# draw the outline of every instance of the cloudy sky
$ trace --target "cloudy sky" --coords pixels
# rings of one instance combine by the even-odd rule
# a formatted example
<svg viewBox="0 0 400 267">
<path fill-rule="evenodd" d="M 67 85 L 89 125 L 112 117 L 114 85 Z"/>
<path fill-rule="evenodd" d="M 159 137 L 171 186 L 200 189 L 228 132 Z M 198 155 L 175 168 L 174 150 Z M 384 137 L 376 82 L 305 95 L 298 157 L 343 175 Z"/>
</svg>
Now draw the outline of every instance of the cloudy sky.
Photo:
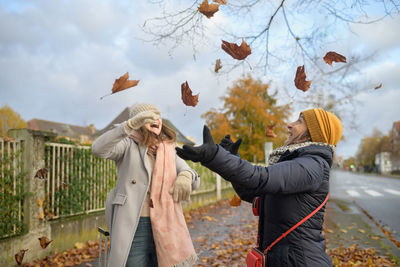
<svg viewBox="0 0 400 267">
<path fill-rule="evenodd" d="M 36 118 L 78 125 L 94 124 L 97 129 L 102 129 L 125 108 L 136 102 L 149 102 L 158 106 L 165 117 L 169 119 L 185 134 L 194 138 L 199 144 L 204 121 L 200 116 L 211 108 L 223 106 L 219 98 L 234 81 L 250 71 L 248 67 L 241 67 L 226 75 L 217 76 L 213 71 L 215 59 L 227 57 L 219 48 L 220 40 L 212 26 L 208 33 L 210 39 L 197 48 L 195 56 L 191 45 L 184 44 L 171 52 L 169 44 L 156 46 L 140 39 L 147 37 L 140 29 L 145 20 L 153 16 L 157 6 L 146 1 L 105 1 L 60 1 L 48 0 L 32 1 L 0 0 L 0 106 L 7 104 L 27 121 Z M 377 128 L 384 133 L 388 132 L 394 121 L 400 120 L 400 36 L 397 32 L 400 27 L 400 19 L 398 14 L 371 25 L 355 25 L 345 32 L 339 46 L 357 47 L 361 50 L 376 51 L 377 55 L 372 62 L 363 66 L 360 72 L 371 85 L 384 84 L 380 90 L 370 90 L 357 95 L 357 120 L 359 127 L 356 131 L 345 128 L 347 140 L 339 143 L 338 154 L 347 157 L 354 154 L 362 137 L 372 133 L 373 128 Z M 141 79 L 138 86 L 100 100 L 100 97 L 110 92 L 115 79 L 128 71 L 132 79 Z M 194 93 L 200 93 L 198 107 L 186 107 L 181 101 L 180 84 L 187 80 Z M 222 9 L 213 18 L 213 23 L 228 24 L 230 18 Z M 276 80 L 276 84 L 288 83 L 295 92 L 291 76 L 290 81 Z M 253 76 L 268 81 L 275 77 Z M 295 110 L 292 118 L 296 117 L 299 110 Z"/>
</svg>

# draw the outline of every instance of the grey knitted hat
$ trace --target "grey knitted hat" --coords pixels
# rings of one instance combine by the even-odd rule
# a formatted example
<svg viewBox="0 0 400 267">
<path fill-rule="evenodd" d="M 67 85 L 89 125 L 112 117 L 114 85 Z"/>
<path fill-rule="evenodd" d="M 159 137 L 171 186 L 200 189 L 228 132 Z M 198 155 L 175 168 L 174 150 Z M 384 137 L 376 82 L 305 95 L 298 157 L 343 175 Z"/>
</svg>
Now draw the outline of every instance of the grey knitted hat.
<svg viewBox="0 0 400 267">
<path fill-rule="evenodd" d="M 158 119 L 161 118 L 161 113 L 157 107 L 153 105 L 149 104 L 147 104 L 137 103 L 132 105 L 129 110 L 130 124 L 129 126 L 133 129 L 138 129 L 145 124 L 149 122 L 153 122 L 153 121 Z"/>
</svg>

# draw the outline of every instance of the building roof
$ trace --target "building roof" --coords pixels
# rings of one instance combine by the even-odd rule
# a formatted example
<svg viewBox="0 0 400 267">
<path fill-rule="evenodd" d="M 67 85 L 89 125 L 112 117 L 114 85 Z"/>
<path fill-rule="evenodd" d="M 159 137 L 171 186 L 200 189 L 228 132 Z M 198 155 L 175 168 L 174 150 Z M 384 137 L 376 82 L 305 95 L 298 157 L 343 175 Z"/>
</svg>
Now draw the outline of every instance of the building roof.
<svg viewBox="0 0 400 267">
<path fill-rule="evenodd" d="M 93 125 L 87 126 L 80 126 L 63 123 L 56 122 L 39 119 L 35 118 L 27 122 L 27 128 L 34 130 L 46 131 L 56 133 L 57 135 L 69 137 L 75 139 L 79 139 L 81 135 L 85 135 L 92 139 L 97 131 Z"/>
<path fill-rule="evenodd" d="M 129 108 L 127 107 L 115 118 L 104 128 L 96 132 L 97 137 L 98 136 L 111 129 L 116 124 L 122 123 L 123 122 L 129 119 Z M 163 118 L 162 121 L 165 125 L 175 131 L 177 136 L 177 141 L 183 144 L 194 145 L 195 143 L 188 139 L 181 131 L 176 128 L 170 120 Z"/>
<path fill-rule="evenodd" d="M 398 122 L 394 122 L 393 125 L 393 129 L 395 129 L 399 134 L 400 132 L 400 121 L 396 121 Z"/>
</svg>

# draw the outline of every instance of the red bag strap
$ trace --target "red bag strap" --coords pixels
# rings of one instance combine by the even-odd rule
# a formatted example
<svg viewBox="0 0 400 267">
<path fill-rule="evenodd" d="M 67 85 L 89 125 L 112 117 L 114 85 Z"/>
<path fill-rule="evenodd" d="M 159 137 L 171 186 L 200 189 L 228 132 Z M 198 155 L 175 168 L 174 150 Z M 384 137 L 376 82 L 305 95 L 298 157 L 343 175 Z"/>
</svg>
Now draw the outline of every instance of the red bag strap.
<svg viewBox="0 0 400 267">
<path fill-rule="evenodd" d="M 329 193 L 328 193 L 323 203 L 312 212 L 300 221 L 295 225 L 285 232 L 273 242 L 263 251 L 264 255 L 277 243 L 282 239 L 288 235 L 288 234 L 294 230 L 299 226 L 306 221 L 311 217 L 319 210 L 325 205 L 329 197 Z"/>
</svg>

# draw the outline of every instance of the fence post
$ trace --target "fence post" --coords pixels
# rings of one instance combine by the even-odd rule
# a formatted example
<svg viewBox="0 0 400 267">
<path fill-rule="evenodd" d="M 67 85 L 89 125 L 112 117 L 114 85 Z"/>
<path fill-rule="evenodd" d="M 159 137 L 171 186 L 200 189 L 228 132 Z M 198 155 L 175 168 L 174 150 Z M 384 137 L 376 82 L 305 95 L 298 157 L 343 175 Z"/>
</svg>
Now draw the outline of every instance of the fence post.
<svg viewBox="0 0 400 267">
<path fill-rule="evenodd" d="M 42 249 L 39 245 L 38 237 L 45 236 L 50 239 L 51 239 L 50 225 L 44 220 L 39 220 L 39 201 L 45 198 L 45 180 L 43 179 L 33 178 L 38 170 L 45 167 L 45 139 L 51 136 L 55 136 L 55 134 L 27 129 L 14 129 L 7 132 L 10 137 L 23 140 L 23 151 L 22 155 L 23 169 L 27 173 L 24 179 L 24 191 L 33 193 L 24 200 L 24 222 L 27 228 L 27 234 L 13 238 L 14 242 L 8 242 L 8 249 L 6 257 L 6 262 L 11 258 L 13 262 L 15 262 L 14 255 L 21 249 L 30 249 L 25 253 L 24 262 L 30 261 L 46 255 L 48 251 Z M 4 252 L 4 251 L 1 252 L 2 257 Z"/>
<path fill-rule="evenodd" d="M 216 173 L 215 172 L 216 180 L 216 184 L 217 196 L 217 200 L 221 200 L 221 177 Z"/>
</svg>

